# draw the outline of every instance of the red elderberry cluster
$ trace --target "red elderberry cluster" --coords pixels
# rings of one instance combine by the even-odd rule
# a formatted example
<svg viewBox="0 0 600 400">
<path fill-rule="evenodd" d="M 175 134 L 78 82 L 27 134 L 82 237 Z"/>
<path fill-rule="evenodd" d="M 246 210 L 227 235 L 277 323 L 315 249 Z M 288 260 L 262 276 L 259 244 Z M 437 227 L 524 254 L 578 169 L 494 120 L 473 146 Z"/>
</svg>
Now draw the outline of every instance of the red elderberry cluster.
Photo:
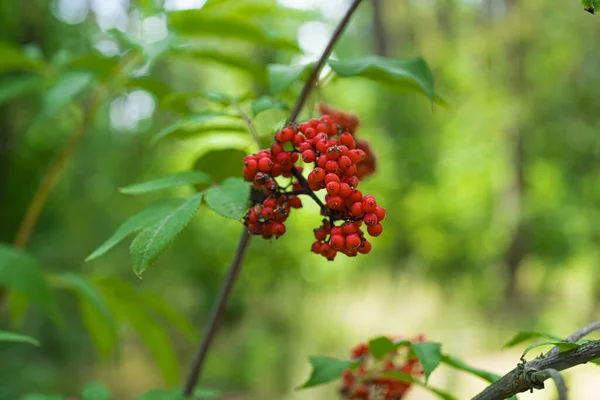
<svg viewBox="0 0 600 400">
<path fill-rule="evenodd" d="M 312 244 L 312 251 L 332 261 L 339 251 L 348 256 L 355 256 L 359 253 L 368 254 L 372 247 L 361 229 L 363 222 L 369 236 L 379 236 L 383 230 L 381 222 L 386 216 L 385 208 L 378 206 L 375 197 L 363 194 L 357 188 L 361 179 L 375 171 L 374 163 L 375 159 L 367 142 L 355 139 L 354 134 L 358 126 L 358 119 L 354 116 L 334 110 L 332 115 L 326 114 L 320 118 L 288 126 L 276 133 L 273 146 L 269 149 L 244 158 L 244 178 L 260 188 L 263 196 L 246 214 L 245 223 L 250 233 L 268 238 L 279 237 L 286 232 L 285 224 L 291 209 L 301 207 L 302 203 L 298 195 L 310 195 L 321 207 L 321 214 L 327 217 L 321 226 L 314 231 L 317 241 Z M 301 161 L 314 167 L 305 179 L 302 174 L 304 167 L 295 165 Z M 324 189 L 326 193 L 324 204 L 314 193 Z M 291 178 L 291 182 L 285 187 L 281 187 L 281 178 Z M 321 111 L 333 110 L 325 106 L 320 106 Z M 342 221 L 341 225 L 335 226 L 336 221 Z"/>
<path fill-rule="evenodd" d="M 410 383 L 397 380 L 390 376 L 386 376 L 386 372 L 397 371 L 414 377 L 423 376 L 423 370 L 418 359 L 414 357 L 409 357 L 409 348 L 401 348 L 389 354 L 382 360 L 377 360 L 370 355 L 368 343 L 358 345 L 351 350 L 351 361 L 361 360 L 357 368 L 345 370 L 342 377 L 343 383 L 340 393 L 347 400 L 400 400 L 411 387 Z M 410 341 L 419 342 L 425 341 L 422 335 Z"/>
</svg>

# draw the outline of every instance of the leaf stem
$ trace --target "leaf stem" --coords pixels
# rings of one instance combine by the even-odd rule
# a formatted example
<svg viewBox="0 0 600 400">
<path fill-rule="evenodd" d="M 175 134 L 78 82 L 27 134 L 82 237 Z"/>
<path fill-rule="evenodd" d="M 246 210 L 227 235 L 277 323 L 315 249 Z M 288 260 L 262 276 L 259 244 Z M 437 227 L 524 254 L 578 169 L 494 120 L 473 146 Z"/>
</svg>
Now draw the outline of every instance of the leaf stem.
<svg viewBox="0 0 600 400">
<path fill-rule="evenodd" d="M 233 102 L 232 104 L 236 109 L 240 115 L 247 126 L 250 134 L 254 140 L 257 145 L 259 150 L 261 147 L 260 138 L 258 134 L 254 124 L 251 118 L 248 116 L 237 102 Z"/>
<path fill-rule="evenodd" d="M 235 254 L 223 283 L 217 302 L 214 306 L 211 315 L 206 331 L 189 371 L 183 391 L 185 397 L 191 396 L 199 380 L 205 360 L 218 326 L 220 318 L 223 313 L 237 277 L 242 267 L 243 258 L 250 240 L 250 234 L 245 228 L 240 238 Z M 341 36 L 353 14 L 362 0 L 354 0 L 352 4 L 338 25 L 321 57 L 315 66 L 298 99 L 288 120 L 289 123 L 295 122 L 318 78 L 319 73 L 329 56 L 334 46 Z M 308 188 L 308 183 L 299 171 L 293 168 L 293 173 L 300 182 Z M 323 204 L 313 192 L 309 191 L 309 195 L 323 208 Z"/>
</svg>

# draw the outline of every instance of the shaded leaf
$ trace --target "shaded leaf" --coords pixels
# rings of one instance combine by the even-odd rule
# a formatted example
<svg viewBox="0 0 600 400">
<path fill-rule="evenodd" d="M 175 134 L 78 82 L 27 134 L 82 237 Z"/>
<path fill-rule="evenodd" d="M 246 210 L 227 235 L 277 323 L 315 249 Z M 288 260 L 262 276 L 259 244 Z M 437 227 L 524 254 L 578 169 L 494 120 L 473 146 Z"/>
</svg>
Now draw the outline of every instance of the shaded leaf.
<svg viewBox="0 0 600 400">
<path fill-rule="evenodd" d="M 196 170 L 211 170 L 211 173 L 215 181 L 222 181 L 230 177 L 236 177 L 240 175 L 240 166 L 244 157 L 248 154 L 244 151 L 232 148 L 220 150 L 213 150 L 206 153 L 197 159 L 193 167 Z M 219 168 L 215 169 L 215 165 L 219 165 Z"/>
<path fill-rule="evenodd" d="M 380 336 L 369 341 L 368 345 L 369 347 L 369 351 L 374 357 L 379 358 L 383 358 L 384 356 L 393 352 L 396 350 L 396 346 L 394 344 L 389 338 L 384 336 Z"/>
<path fill-rule="evenodd" d="M 435 100 L 434 81 L 433 74 L 425 60 L 420 57 L 409 59 L 396 59 L 372 55 L 367 57 L 339 60 L 329 60 L 328 63 L 336 74 L 341 77 L 363 77 L 382 84 L 397 92 L 419 92 L 424 94 L 432 100 Z"/>
<path fill-rule="evenodd" d="M 211 179 L 209 175 L 201 171 L 185 171 L 141 183 L 129 185 L 119 189 L 120 192 L 126 194 L 139 194 L 176 187 L 201 183 L 210 183 Z"/>
<path fill-rule="evenodd" d="M 72 60 L 67 64 L 70 69 L 80 69 L 97 72 L 102 75 L 107 75 L 113 72 L 118 67 L 120 60 L 120 56 L 113 56 L 107 57 L 98 51 L 94 51 Z"/>
<path fill-rule="evenodd" d="M 38 340 L 31 337 L 17 333 L 6 331 L 0 331 L 0 343 L 6 342 L 17 343 L 26 343 L 31 344 L 35 346 L 39 346 L 40 345 Z"/>
<path fill-rule="evenodd" d="M 418 358 L 423 368 L 425 375 L 426 383 L 431 373 L 437 368 L 441 361 L 441 343 L 425 342 L 421 343 L 411 343 L 411 349 L 415 354 Z"/>
<path fill-rule="evenodd" d="M 111 395 L 107 387 L 102 384 L 98 382 L 93 382 L 91 383 L 87 383 L 83 388 L 81 392 L 81 400 L 110 400 Z"/>
<path fill-rule="evenodd" d="M 195 341 L 198 337 L 196 330 L 189 320 L 187 319 L 185 315 L 175 310 L 171 304 L 163 298 L 158 296 L 154 293 L 148 293 L 142 296 L 142 300 L 147 307 L 158 314 L 163 318 L 167 320 L 169 324 L 176 328 L 191 342 Z"/>
<path fill-rule="evenodd" d="M 297 81 L 306 81 L 314 67 L 315 63 L 309 63 L 307 64 L 290 66 L 281 64 L 272 64 L 268 65 L 268 76 L 269 88 L 272 93 L 279 93 L 290 87 L 294 83 Z"/>
<path fill-rule="evenodd" d="M 280 101 L 276 100 L 269 96 L 262 96 L 252 102 L 252 114 L 256 117 L 260 113 L 267 110 L 276 109 L 288 110 L 288 106 L 284 103 Z"/>
<path fill-rule="evenodd" d="M 154 95 L 159 101 L 169 95 L 173 90 L 165 83 L 158 80 L 154 78 L 142 77 L 130 79 L 126 81 L 126 87 L 130 89 L 141 89 L 150 93 Z"/>
<path fill-rule="evenodd" d="M 234 116 L 223 112 L 211 111 L 199 113 L 186 116 L 178 120 L 166 127 L 159 131 L 150 141 L 154 143 L 169 136 L 183 128 L 187 125 L 197 124 L 201 124 L 211 120 L 217 117 L 221 117 L 226 116 L 232 117 Z"/>
<path fill-rule="evenodd" d="M 239 178 L 228 178 L 219 185 L 209 188 L 206 192 L 206 202 L 209 207 L 220 215 L 224 217 L 237 220 L 241 220 L 244 213 L 247 209 L 250 192 L 250 184 Z"/>
<path fill-rule="evenodd" d="M 130 255 L 132 260 L 134 272 L 140 277 L 143 272 L 151 265 L 153 264 L 171 242 L 185 227 L 194 215 L 200 204 L 202 195 L 197 193 L 182 204 L 167 214 L 153 225 L 146 228 L 140 232 L 130 245 Z"/>
<path fill-rule="evenodd" d="M 447 355 L 442 355 L 442 362 L 454 368 L 474 375 L 490 383 L 492 383 L 501 378 L 500 376 L 493 373 L 470 366 L 466 364 L 461 360 L 457 358 Z"/>
<path fill-rule="evenodd" d="M 130 217 L 120 226 L 117 229 L 109 239 L 108 239 L 88 256 L 85 261 L 90 261 L 99 257 L 107 252 L 129 235 L 141 230 L 151 224 L 163 218 L 182 203 L 183 199 L 168 199 L 153 204 L 142 211 Z"/>
<path fill-rule="evenodd" d="M 24 52 L 18 47 L 8 42 L 0 41 L 0 73 L 4 73 L 19 70 L 36 70 L 40 68 L 40 63 L 26 56 Z"/>
<path fill-rule="evenodd" d="M 548 338 L 555 341 L 559 341 L 562 339 L 553 335 L 541 332 L 535 331 L 520 331 L 512 337 L 503 347 L 507 348 L 512 347 L 525 341 L 540 337 L 544 338 Z"/>
<path fill-rule="evenodd" d="M 6 245 L 0 244 L 0 285 L 19 292 L 26 296 L 30 301 L 41 309 L 57 323 L 62 323 L 62 319 L 60 314 L 53 294 L 35 258 L 25 252 Z"/>
<path fill-rule="evenodd" d="M 0 84 L 0 105 L 1 105 L 21 96 L 41 89 L 44 79 L 38 75 L 21 75 L 19 76 L 11 77 L 4 80 Z"/>
<path fill-rule="evenodd" d="M 353 365 L 353 362 L 341 360 L 324 356 L 313 356 L 308 358 L 312 367 L 312 371 L 308 381 L 301 386 L 301 388 L 309 388 L 329 382 L 338 378 L 342 375 L 343 371 L 349 368 Z"/>
<path fill-rule="evenodd" d="M 533 344 L 527 347 L 523 352 L 521 357 L 525 357 L 526 354 L 532 350 L 538 347 L 545 346 L 549 346 L 549 345 L 558 347 L 562 351 L 568 351 L 579 347 L 583 344 L 589 343 L 589 341 L 584 341 L 572 342 L 556 341 L 552 341 L 544 342 Z"/>
</svg>

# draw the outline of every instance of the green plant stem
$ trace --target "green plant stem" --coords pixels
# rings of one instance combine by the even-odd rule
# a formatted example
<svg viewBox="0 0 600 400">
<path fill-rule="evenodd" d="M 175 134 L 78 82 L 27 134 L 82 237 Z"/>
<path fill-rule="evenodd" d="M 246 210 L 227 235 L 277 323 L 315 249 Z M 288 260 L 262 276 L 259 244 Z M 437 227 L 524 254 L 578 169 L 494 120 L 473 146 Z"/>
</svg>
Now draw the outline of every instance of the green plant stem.
<svg viewBox="0 0 600 400">
<path fill-rule="evenodd" d="M 227 303 L 240 270 L 242 269 L 243 258 L 250 240 L 250 234 L 245 228 L 240 238 L 235 254 L 223 283 L 220 294 L 212 310 L 210 319 L 204 336 L 200 344 L 187 376 L 183 391 L 184 397 L 190 397 L 193 393 L 196 386 L 199 380 L 205 360 L 217 330 L 221 316 L 225 310 Z M 345 29 L 352 15 L 356 10 L 362 0 L 354 0 L 352 4 L 338 25 L 321 57 L 315 66 L 299 97 L 287 122 L 295 122 L 317 81 L 320 72 L 339 38 Z M 301 175 L 298 170 L 296 175 Z M 302 181 L 307 182 L 302 176 Z"/>
</svg>

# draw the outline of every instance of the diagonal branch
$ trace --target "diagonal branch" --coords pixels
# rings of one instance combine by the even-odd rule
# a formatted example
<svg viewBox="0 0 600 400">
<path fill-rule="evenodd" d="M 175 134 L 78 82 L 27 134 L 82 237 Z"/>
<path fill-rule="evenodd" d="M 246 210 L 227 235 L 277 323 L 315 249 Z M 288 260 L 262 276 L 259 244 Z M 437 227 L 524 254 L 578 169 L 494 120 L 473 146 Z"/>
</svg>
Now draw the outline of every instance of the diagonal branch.
<svg viewBox="0 0 600 400">
<path fill-rule="evenodd" d="M 234 285 L 242 267 L 244 255 L 248 246 L 250 237 L 248 232 L 245 228 L 241 236 L 233 259 L 230 265 L 228 273 L 223 282 L 220 294 L 217 301 L 213 307 L 208 325 L 204 336 L 188 373 L 183 391 L 184 396 L 189 397 L 193 394 L 195 388 L 199 380 L 205 360 L 219 325 L 220 318 L 225 310 Z M 321 57 L 315 66 L 310 76 L 297 100 L 288 120 L 290 122 L 295 122 L 318 79 L 319 74 L 335 45 L 341 36 L 353 14 L 362 0 L 354 0 L 352 4 L 338 25 Z M 246 121 L 251 128 L 251 124 L 246 117 Z"/>
</svg>

